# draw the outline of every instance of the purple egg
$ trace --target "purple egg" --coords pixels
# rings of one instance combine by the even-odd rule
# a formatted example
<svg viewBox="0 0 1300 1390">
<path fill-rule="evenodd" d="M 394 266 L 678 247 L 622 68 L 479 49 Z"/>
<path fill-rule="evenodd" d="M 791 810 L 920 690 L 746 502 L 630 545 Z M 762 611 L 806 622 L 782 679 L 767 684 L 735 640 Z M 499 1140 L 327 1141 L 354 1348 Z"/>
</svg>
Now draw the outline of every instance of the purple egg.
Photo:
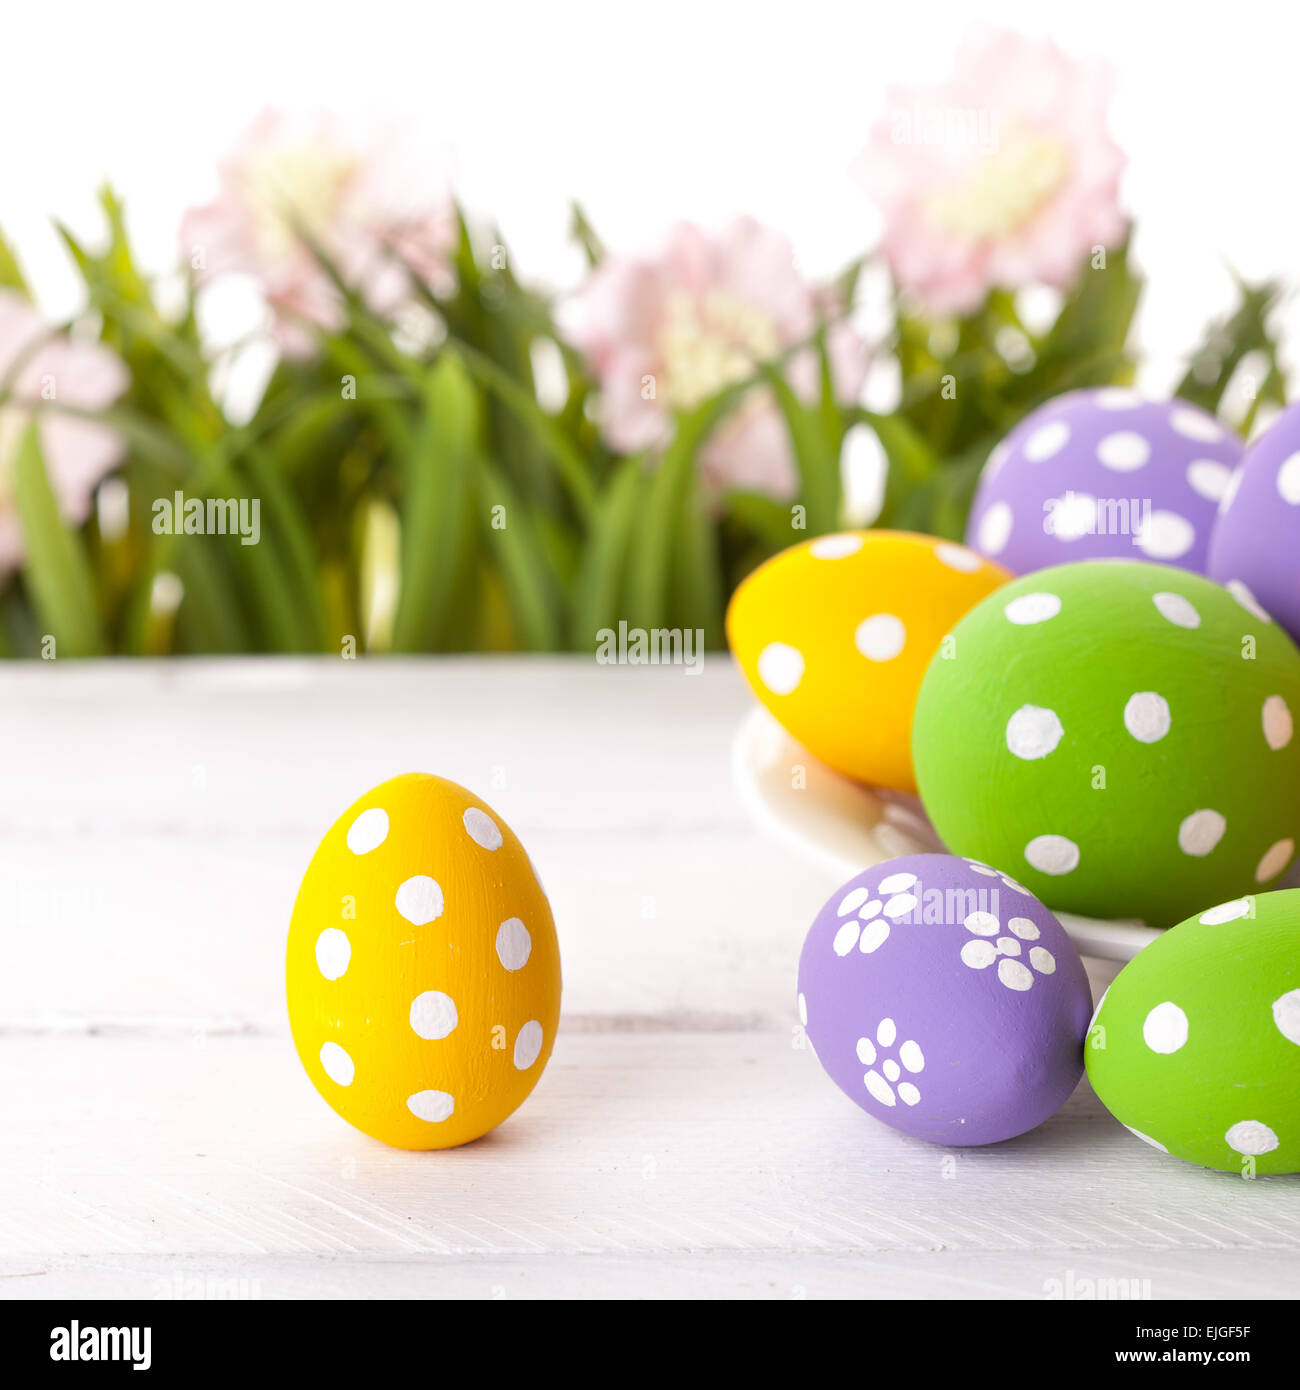
<svg viewBox="0 0 1300 1390">
<path fill-rule="evenodd" d="M 1071 561 L 1112 557 L 1163 562 L 1203 573 L 1216 510 L 1243 452 L 1240 438 L 1206 412 L 1183 401 L 1150 402 L 1125 387 L 1072 392 L 1053 399 L 1025 418 L 991 454 L 982 473 L 968 522 L 967 544 L 1020 574 Z"/>
<path fill-rule="evenodd" d="M 1270 428 L 1251 444 L 1223 502 L 1211 538 L 1207 574 L 1242 598 L 1254 600 L 1300 643 L 1300 405 L 1292 405 L 1280 413 Z"/>
<path fill-rule="evenodd" d="M 1040 1124 L 1066 1101 L 1083 1072 L 1082 1046 L 1093 1008 L 1080 954 L 1052 913 L 1016 881 L 979 862 L 942 854 L 921 854 L 890 860 L 847 881 L 821 909 L 806 938 L 799 966 L 799 1018 L 825 1072 L 862 1108 L 904 1134 L 947 1145 L 979 1145 L 1007 1140 Z"/>
</svg>

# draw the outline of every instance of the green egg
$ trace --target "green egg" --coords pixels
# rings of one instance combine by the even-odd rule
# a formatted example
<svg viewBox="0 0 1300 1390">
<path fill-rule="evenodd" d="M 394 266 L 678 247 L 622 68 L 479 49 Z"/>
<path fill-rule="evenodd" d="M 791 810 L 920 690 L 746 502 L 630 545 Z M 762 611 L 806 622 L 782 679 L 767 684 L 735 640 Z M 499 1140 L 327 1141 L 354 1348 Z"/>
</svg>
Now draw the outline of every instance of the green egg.
<svg viewBox="0 0 1300 1390">
<path fill-rule="evenodd" d="M 958 623 L 926 671 L 918 699 L 913 732 L 914 765 L 925 808 L 950 851 L 1000 867 L 1053 908 L 1101 918 L 1129 918 L 1166 928 L 1205 904 L 1260 889 L 1277 879 L 1292 861 L 1300 833 L 1300 741 L 1293 736 L 1293 711 L 1300 707 L 1300 651 L 1240 585 L 1231 591 L 1191 572 L 1140 562 L 1093 561 L 1035 571 L 987 597 Z"/>
<path fill-rule="evenodd" d="M 1155 940 L 1122 970 L 1102 999 L 1085 1044 L 1086 1068 L 1092 1087 L 1113 1115 L 1147 1143 L 1193 1163 L 1249 1176 L 1300 1172 L 1300 889 L 1246 896 L 1195 915 Z"/>
</svg>

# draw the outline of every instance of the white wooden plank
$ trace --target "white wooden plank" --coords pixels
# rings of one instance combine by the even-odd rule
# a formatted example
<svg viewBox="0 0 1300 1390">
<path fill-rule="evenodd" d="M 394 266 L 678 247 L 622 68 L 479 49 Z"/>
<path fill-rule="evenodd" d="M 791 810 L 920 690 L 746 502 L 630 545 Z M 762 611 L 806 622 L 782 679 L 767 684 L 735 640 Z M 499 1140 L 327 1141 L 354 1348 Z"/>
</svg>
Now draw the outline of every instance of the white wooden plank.
<svg viewBox="0 0 1300 1390">
<path fill-rule="evenodd" d="M 0 880 L 9 886 L 11 916 L 4 931 L 6 967 L 0 974 L 0 1027 L 76 1026 L 79 1020 L 104 1025 L 202 1020 L 210 1027 L 282 1027 L 284 943 L 298 882 L 314 847 L 308 835 L 210 836 L 197 833 L 185 838 L 148 834 L 90 838 L 75 844 L 75 868 L 69 873 L 69 842 L 63 838 L 38 839 L 0 854 Z M 690 1027 L 741 1026 L 787 1019 L 793 1006 L 796 959 L 807 925 L 835 883 L 785 850 L 771 853 L 748 830 L 701 833 L 535 832 L 528 845 L 551 895 L 564 961 L 566 1011 L 575 1019 L 627 1018 Z"/>
<path fill-rule="evenodd" d="M 552 896 L 564 959 L 567 1015 L 575 1023 L 630 1019 L 636 1026 L 739 1027 L 787 1022 L 802 934 L 839 876 L 762 837 L 749 823 L 730 786 L 729 742 L 750 699 L 726 658 L 714 657 L 698 678 L 673 669 L 598 667 L 583 658 L 534 661 L 187 663 L 31 668 L 0 674 L 0 716 L 33 733 L 13 745 L 0 807 L 0 880 L 5 886 L 6 971 L 0 972 L 0 1028 L 155 1025 L 233 1029 L 282 1027 L 282 947 L 298 881 L 324 828 L 364 788 L 403 768 L 424 767 L 458 778 L 480 790 L 524 836 Z"/>
<path fill-rule="evenodd" d="M 1088 1251 L 892 1251 L 842 1254 L 770 1253 L 700 1250 L 683 1254 L 657 1253 L 509 1256 L 206 1255 L 88 1255 L 40 1259 L 0 1256 L 0 1298 L 253 1300 L 257 1299 L 744 1299 L 748 1300 L 905 1299 L 1246 1300 L 1250 1302 L 1294 1298 L 1300 1286 L 1293 1252 L 1263 1249 L 1216 1251 L 1212 1261 L 1193 1263 L 1194 1253 L 1174 1250 Z"/>
<path fill-rule="evenodd" d="M 861 1296 L 1044 1297 L 1050 1281 L 1125 1280 L 1155 1298 L 1300 1293 L 1300 1225 L 1290 1180 L 1240 1181 L 1157 1156 L 1114 1124 L 1086 1088 L 1033 1136 L 991 1149 L 946 1152 L 899 1137 L 858 1112 L 791 1043 L 793 977 L 804 930 L 835 879 L 757 833 L 731 790 L 728 746 L 749 699 L 731 664 L 717 657 L 698 678 L 674 670 L 608 669 L 574 658 L 536 661 L 159 663 L 13 668 L 0 674 L 0 713 L 14 730 L 1 806 L 0 1092 L 6 1096 L 6 1145 L 0 1173 L 0 1296 L 221 1296 L 227 1279 L 256 1296 Z M 281 949 L 297 881 L 322 830 L 356 794 L 394 772 L 422 766 L 481 791 L 525 838 L 553 897 L 566 968 L 565 1029 L 537 1095 L 495 1136 L 451 1154 L 407 1155 L 367 1141 L 329 1113 L 302 1074 L 284 1028 Z M 1114 973 L 1095 966 L 1094 991 Z"/>
<path fill-rule="evenodd" d="M 609 667 L 586 657 L 392 659 L 349 662 L 335 659 L 11 664 L 0 672 L 0 724 L 22 733 L 6 747 L 6 796 L 0 806 L 0 832 L 24 835 L 140 830 L 165 833 L 294 830 L 318 839 L 336 815 L 370 786 L 402 771 L 429 770 L 464 783 L 499 808 L 522 837 L 535 830 L 748 828 L 730 784 L 729 742 L 749 702 L 742 680 L 727 656 L 713 653 L 696 677 L 677 667 Z"/>
<path fill-rule="evenodd" d="M 1110 1119 L 1084 1086 L 1058 1115 L 1029 1136 L 990 1149 L 947 1150 L 907 1139 L 868 1118 L 837 1092 L 786 1033 L 563 1035 L 539 1090 L 510 1122 L 481 1143 L 445 1153 L 409 1154 L 376 1144 L 348 1128 L 315 1096 L 285 1038 L 103 1037 L 0 1040 L 10 1139 L 0 1180 L 0 1273 L 39 1278 L 51 1294 L 105 1279 L 123 1256 L 124 1281 L 156 1279 L 170 1256 L 194 1256 L 190 1267 L 271 1283 L 264 1296 L 300 1291 L 316 1256 L 335 1261 L 322 1290 L 341 1287 L 341 1260 L 427 1266 L 434 1291 L 473 1274 L 457 1260 L 499 1262 L 482 1281 L 528 1292 L 521 1273 L 533 1258 L 566 1257 L 551 1268 L 584 1287 L 582 1256 L 658 1261 L 661 1272 L 692 1251 L 736 1256 L 716 1278 L 785 1279 L 784 1294 L 806 1277 L 818 1290 L 888 1291 L 903 1265 L 874 1258 L 884 1252 L 910 1252 L 943 1263 L 951 1251 L 999 1256 L 986 1266 L 974 1258 L 956 1264 L 951 1278 L 1035 1297 L 1050 1276 L 1158 1278 L 1157 1297 L 1182 1296 L 1243 1273 L 1247 1265 L 1221 1253 L 1281 1253 L 1254 1282 L 1300 1293 L 1300 1218 L 1293 1181 L 1216 1175 L 1151 1152 Z M 394 1288 L 382 1271 L 367 1276 L 375 1293 Z"/>
</svg>

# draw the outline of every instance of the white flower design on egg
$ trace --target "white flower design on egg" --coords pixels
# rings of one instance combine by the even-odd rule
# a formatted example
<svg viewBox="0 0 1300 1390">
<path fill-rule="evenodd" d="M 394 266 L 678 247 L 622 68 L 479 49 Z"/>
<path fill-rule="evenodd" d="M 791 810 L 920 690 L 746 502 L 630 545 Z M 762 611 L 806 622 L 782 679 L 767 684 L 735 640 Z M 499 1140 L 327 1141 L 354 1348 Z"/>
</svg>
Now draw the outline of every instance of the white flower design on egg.
<svg viewBox="0 0 1300 1390">
<path fill-rule="evenodd" d="M 843 897 L 837 907 L 837 916 L 849 919 L 838 928 L 832 942 L 833 949 L 838 956 L 845 957 L 856 947 L 863 954 L 874 953 L 889 937 L 892 924 L 911 913 L 917 905 L 916 895 L 910 891 L 917 883 L 916 874 L 901 872 L 884 877 L 876 887 L 875 896 L 865 887 L 854 888 Z M 856 919 L 848 916 L 856 911 Z"/>
<path fill-rule="evenodd" d="M 968 914 L 962 923 L 974 938 L 963 945 L 960 953 L 963 964 L 975 970 L 983 970 L 997 962 L 997 977 L 1002 985 L 1011 990 L 1022 992 L 1031 989 L 1037 975 L 1051 975 L 1056 971 L 1056 961 L 1051 952 L 1040 945 L 1030 946 L 1027 957 L 1028 965 L 1022 958 L 1022 942 L 1036 942 L 1040 935 L 1039 927 L 1029 918 L 1013 917 L 1006 923 L 1011 935 L 999 935 L 1003 925 L 992 912 L 977 911 Z"/>
<path fill-rule="evenodd" d="M 864 1074 L 864 1083 L 871 1096 L 885 1106 L 894 1107 L 900 1099 L 909 1107 L 917 1104 L 922 1096 L 914 1081 L 902 1079 L 904 1069 L 914 1077 L 924 1070 L 925 1059 L 919 1044 L 910 1038 L 896 1045 L 899 1031 L 893 1018 L 885 1018 L 878 1023 L 874 1040 L 865 1036 L 858 1039 L 855 1050 L 858 1060 L 870 1069 Z M 896 1051 L 896 1056 L 884 1055 Z"/>
</svg>

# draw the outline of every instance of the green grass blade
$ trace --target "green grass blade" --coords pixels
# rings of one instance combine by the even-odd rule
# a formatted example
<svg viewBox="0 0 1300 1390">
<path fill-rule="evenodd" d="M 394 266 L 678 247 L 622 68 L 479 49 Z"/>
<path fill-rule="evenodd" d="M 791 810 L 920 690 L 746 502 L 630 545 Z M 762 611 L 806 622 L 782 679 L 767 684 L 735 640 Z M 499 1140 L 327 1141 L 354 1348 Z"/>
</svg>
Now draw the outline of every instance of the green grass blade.
<svg viewBox="0 0 1300 1390">
<path fill-rule="evenodd" d="M 91 656 L 103 654 L 107 645 L 97 609 L 91 571 L 80 537 L 65 523 L 46 472 L 35 425 L 27 428 L 18 446 L 14 469 L 15 495 L 26 546 L 23 573 L 29 593 L 44 625 L 56 640 L 58 656 Z"/>
<path fill-rule="evenodd" d="M 456 357 L 444 353 L 429 371 L 423 393 L 423 420 L 405 462 L 400 596 L 393 626 L 392 649 L 403 653 L 438 648 L 451 616 L 453 590 L 472 523 L 468 514 L 471 463 L 481 430 L 479 402 L 471 380 Z"/>
<path fill-rule="evenodd" d="M 586 458 L 568 439 L 555 421 L 542 410 L 533 396 L 490 358 L 462 342 L 455 349 L 471 373 L 532 431 L 539 444 L 552 458 L 580 515 L 589 524 L 596 512 L 597 495 Z"/>
<path fill-rule="evenodd" d="M 487 552 L 495 556 L 504 584 L 514 624 L 525 649 L 536 651 L 554 651 L 564 648 L 559 582 L 547 562 L 545 549 L 525 508 L 502 473 L 484 458 L 477 465 L 481 481 L 481 510 L 488 519 L 499 517 L 502 524 L 493 526 L 490 521 L 483 533 Z"/>
<path fill-rule="evenodd" d="M 579 650 L 594 650 L 600 629 L 615 627 L 621 614 L 619 609 L 638 506 L 646 491 L 643 459 L 638 455 L 621 461 L 602 498 L 598 515 L 589 535 L 578 581 L 573 624 L 574 645 Z"/>
</svg>

